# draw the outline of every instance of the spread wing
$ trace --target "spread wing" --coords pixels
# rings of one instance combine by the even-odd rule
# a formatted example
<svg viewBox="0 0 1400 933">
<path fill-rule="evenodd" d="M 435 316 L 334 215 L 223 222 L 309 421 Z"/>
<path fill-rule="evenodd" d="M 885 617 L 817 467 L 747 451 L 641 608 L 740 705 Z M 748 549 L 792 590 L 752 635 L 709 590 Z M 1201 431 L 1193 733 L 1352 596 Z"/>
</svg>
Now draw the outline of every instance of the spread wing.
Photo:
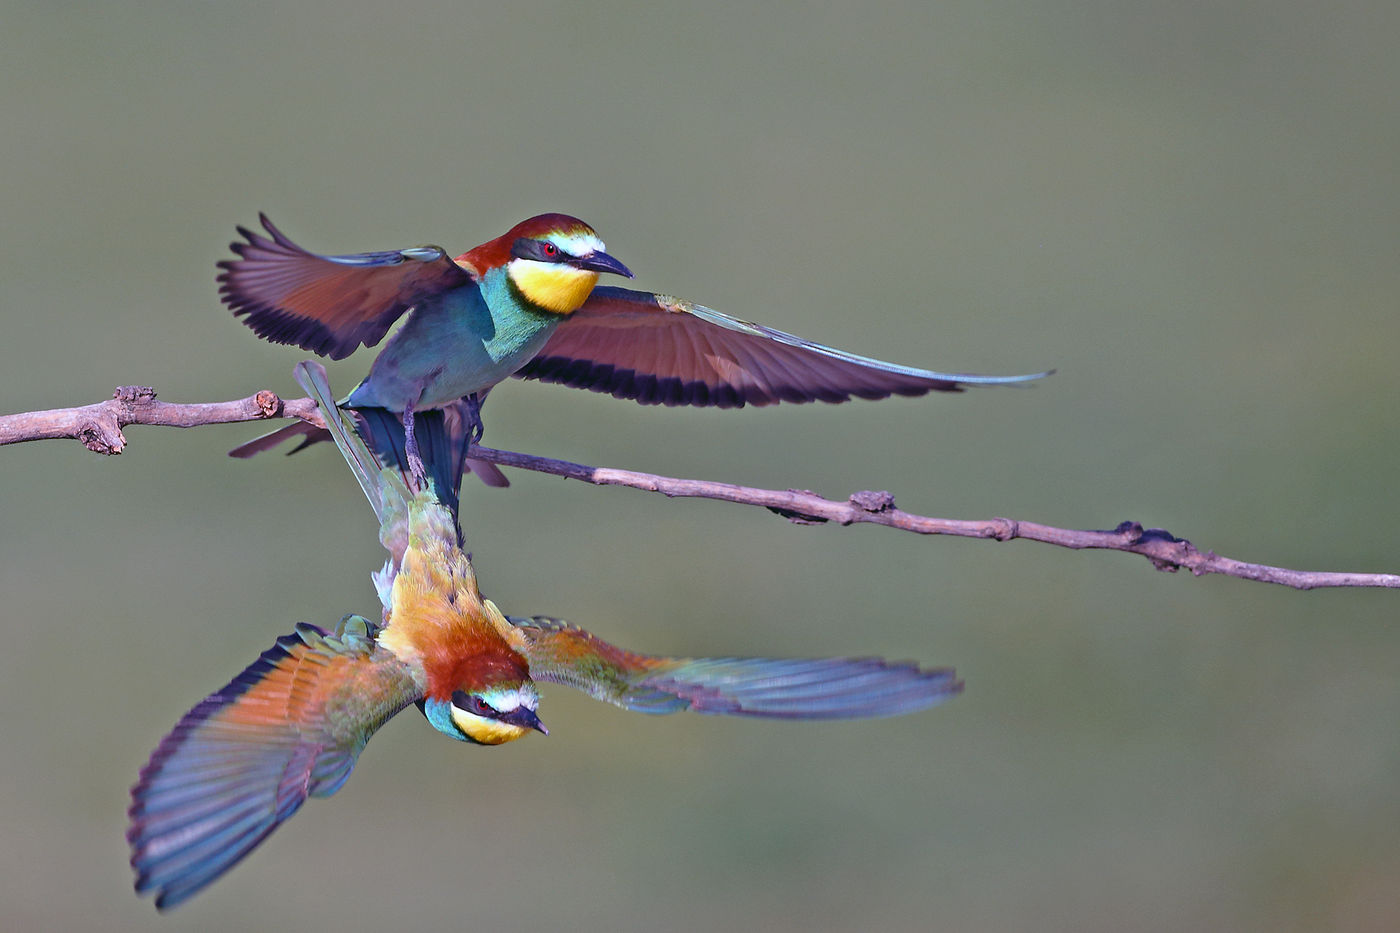
<svg viewBox="0 0 1400 933">
<path fill-rule="evenodd" d="M 240 861 L 310 797 L 334 794 L 348 777 L 362 748 L 376 729 L 422 693 L 407 668 L 390 653 L 374 645 L 371 626 L 363 619 L 348 616 L 335 637 L 311 625 L 297 625 L 296 634 L 285 636 L 231 682 L 190 710 L 155 750 L 132 791 L 128 837 L 138 894 L 155 893 L 157 908 L 170 909 L 203 889 Z"/>
<path fill-rule="evenodd" d="M 221 299 L 259 336 L 276 343 L 289 344 L 335 359 L 345 358 L 360 345 L 372 346 L 379 342 L 396 319 L 424 298 L 473 281 L 471 275 L 436 246 L 338 256 L 322 256 L 305 251 L 280 232 L 264 214 L 259 217 L 270 238 L 239 226 L 238 231 L 245 241 L 230 244 L 240 258 L 218 262 Z"/>
<path fill-rule="evenodd" d="M 835 349 L 672 297 L 614 287 L 598 287 L 581 308 L 563 321 L 537 356 L 514 374 L 518 377 L 564 384 L 650 404 L 732 407 L 811 401 L 840 402 L 852 398 L 879 399 L 894 395 L 918 396 L 933 391 L 958 391 L 968 385 L 1014 384 L 1041 378 L 1048 373 L 1002 376 L 934 372 L 888 363 Z"/>
<path fill-rule="evenodd" d="M 922 669 L 910 662 L 892 662 L 878 658 L 834 658 L 793 660 L 762 658 L 689 659 L 648 656 L 625 651 L 563 621 L 545 617 L 509 619 L 525 635 L 527 660 L 533 680 L 565 684 L 623 708 L 648 713 L 673 713 L 687 708 L 700 713 L 796 719 L 836 719 L 889 717 L 928 708 L 958 694 L 963 686 L 950 668 Z"/>
</svg>

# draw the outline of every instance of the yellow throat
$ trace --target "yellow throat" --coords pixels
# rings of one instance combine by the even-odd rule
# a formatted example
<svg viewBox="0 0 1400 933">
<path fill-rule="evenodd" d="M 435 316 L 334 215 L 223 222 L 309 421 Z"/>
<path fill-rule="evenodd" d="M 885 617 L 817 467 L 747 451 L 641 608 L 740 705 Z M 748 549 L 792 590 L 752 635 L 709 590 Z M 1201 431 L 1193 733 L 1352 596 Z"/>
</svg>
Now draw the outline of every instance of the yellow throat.
<svg viewBox="0 0 1400 933">
<path fill-rule="evenodd" d="M 484 745 L 498 745 L 521 738 L 531 730 L 520 726 L 480 716 L 453 706 L 450 711 L 454 724 L 474 741 Z"/>
<path fill-rule="evenodd" d="M 527 259 L 515 259 L 507 266 L 510 279 L 528 301 L 551 312 L 564 315 L 573 313 L 587 300 L 599 277 L 597 272 L 581 269 L 565 263 L 548 263 Z"/>
</svg>

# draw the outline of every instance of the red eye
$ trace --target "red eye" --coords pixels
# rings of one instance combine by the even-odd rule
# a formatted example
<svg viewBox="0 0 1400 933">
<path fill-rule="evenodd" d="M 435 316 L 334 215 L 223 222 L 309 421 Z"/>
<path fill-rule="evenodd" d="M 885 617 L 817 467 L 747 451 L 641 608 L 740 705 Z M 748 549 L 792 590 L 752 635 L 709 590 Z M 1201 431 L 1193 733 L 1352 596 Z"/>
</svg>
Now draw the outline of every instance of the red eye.
<svg viewBox="0 0 1400 933">
<path fill-rule="evenodd" d="M 543 252 L 545 256 L 552 258 L 558 256 L 558 248 L 552 243 L 546 242 L 543 247 Z"/>
<path fill-rule="evenodd" d="M 462 691 L 455 691 L 452 697 L 452 703 L 459 709 L 486 718 L 494 718 L 500 715 L 479 696 L 475 694 L 468 694 Z"/>
</svg>

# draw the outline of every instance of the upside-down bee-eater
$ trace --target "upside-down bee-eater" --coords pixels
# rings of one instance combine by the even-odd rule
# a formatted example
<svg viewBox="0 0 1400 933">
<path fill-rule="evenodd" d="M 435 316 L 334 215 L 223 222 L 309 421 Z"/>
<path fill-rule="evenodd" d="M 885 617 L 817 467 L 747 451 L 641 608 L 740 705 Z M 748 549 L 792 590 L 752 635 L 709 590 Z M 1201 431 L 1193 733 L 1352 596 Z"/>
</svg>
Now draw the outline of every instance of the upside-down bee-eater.
<svg viewBox="0 0 1400 933">
<path fill-rule="evenodd" d="M 640 655 L 616 647 L 553 617 L 508 617 L 481 595 L 455 516 L 433 492 L 442 471 L 415 490 L 416 475 L 383 468 L 336 406 L 319 363 L 302 363 L 297 377 L 320 405 L 328 427 L 381 521 L 380 538 L 390 557 L 373 579 L 383 607 L 381 622 L 346 615 L 333 632 L 301 623 L 231 681 L 190 710 L 155 750 L 132 791 L 128 837 L 138 893 L 154 893 L 158 908 L 173 908 L 222 876 L 312 796 L 328 796 L 343 785 L 368 739 L 386 720 L 415 703 L 435 729 L 457 740 L 484 745 L 502 744 L 545 729 L 538 716 L 537 682 L 562 683 L 624 708 L 649 713 L 694 712 L 793 719 L 830 719 L 892 716 L 924 709 L 956 695 L 962 688 L 953 671 L 873 658 L 794 660 L 750 658 L 685 659 Z"/>
<path fill-rule="evenodd" d="M 479 437 L 479 409 L 489 389 L 509 376 L 566 384 L 648 404 L 730 407 L 819 400 L 829 402 L 961 390 L 964 386 L 1023 383 L 1045 375 L 994 376 L 928 371 L 858 356 L 662 294 L 596 285 L 601 272 L 632 277 L 585 222 L 552 212 L 527 219 L 501 235 L 453 259 L 437 246 L 336 256 L 316 255 L 301 248 L 261 215 L 267 236 L 239 227 L 243 240 L 230 245 L 239 258 L 219 262 L 221 298 L 261 337 L 338 359 L 378 343 L 401 315 L 409 316 L 375 358 L 368 375 L 341 403 L 348 408 L 385 407 L 403 419 L 410 462 L 417 457 L 411 412 L 457 405 Z M 249 456 L 295 435 L 307 441 L 325 438 L 300 422 L 235 449 L 234 456 Z M 504 484 L 498 468 L 472 465 L 489 484 Z"/>
</svg>

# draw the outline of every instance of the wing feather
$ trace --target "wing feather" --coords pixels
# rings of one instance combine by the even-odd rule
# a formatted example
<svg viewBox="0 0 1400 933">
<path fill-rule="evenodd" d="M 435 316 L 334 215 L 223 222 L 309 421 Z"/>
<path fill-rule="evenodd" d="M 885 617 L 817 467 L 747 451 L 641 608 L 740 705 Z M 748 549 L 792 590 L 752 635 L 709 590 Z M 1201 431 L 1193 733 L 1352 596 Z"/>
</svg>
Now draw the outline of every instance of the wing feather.
<svg viewBox="0 0 1400 933">
<path fill-rule="evenodd" d="M 308 796 L 329 796 L 345 783 L 365 742 L 382 723 L 420 695 L 419 686 L 403 664 L 372 642 L 372 625 L 348 616 L 335 636 L 313 626 L 299 624 L 295 634 L 284 637 L 230 683 L 195 706 L 157 747 L 132 791 L 128 837 L 138 893 L 155 893 L 158 909 L 175 907 L 229 870 L 301 806 Z"/>
<path fill-rule="evenodd" d="M 1003 376 L 936 372 L 893 364 L 849 353 L 668 296 L 614 287 L 598 287 L 581 308 L 562 322 L 537 356 L 514 374 L 518 377 L 564 384 L 651 404 L 736 407 L 812 401 L 841 402 L 853 397 L 877 399 L 895 395 L 917 396 L 933 391 L 959 391 L 967 385 L 1017 384 L 1040 378 L 1049 373 Z"/>
<path fill-rule="evenodd" d="M 289 344 L 339 360 L 361 346 L 373 346 L 381 340 L 393 322 L 411 307 L 429 296 L 473 282 L 472 275 L 437 246 L 336 256 L 315 255 L 292 242 L 263 215 L 259 217 L 269 237 L 241 227 L 237 228 L 242 240 L 230 245 L 239 258 L 221 261 L 218 282 L 222 300 L 259 336 L 276 343 Z"/>
<path fill-rule="evenodd" d="M 924 669 L 912 663 L 873 658 L 778 659 L 766 658 L 668 658 L 636 654 L 612 645 L 568 623 L 547 617 L 509 618 L 524 635 L 530 672 L 535 680 L 569 685 L 599 699 L 635 711 L 660 714 L 690 709 L 699 713 L 795 719 L 839 719 L 884 717 L 904 714 L 930 707 L 960 693 L 962 684 L 950 668 Z"/>
</svg>

